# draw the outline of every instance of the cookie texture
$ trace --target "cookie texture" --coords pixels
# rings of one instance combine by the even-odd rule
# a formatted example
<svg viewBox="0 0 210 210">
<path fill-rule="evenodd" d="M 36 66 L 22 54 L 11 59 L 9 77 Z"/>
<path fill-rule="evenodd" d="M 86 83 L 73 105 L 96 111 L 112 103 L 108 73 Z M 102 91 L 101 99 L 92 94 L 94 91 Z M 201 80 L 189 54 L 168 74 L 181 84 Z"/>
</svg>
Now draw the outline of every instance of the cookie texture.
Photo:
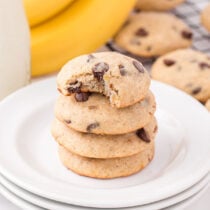
<svg viewBox="0 0 210 210">
<path fill-rule="evenodd" d="M 185 49 L 183 50 L 178 50 L 167 54 L 157 59 L 155 63 L 153 64 L 151 74 L 153 79 L 161 81 L 167 83 L 176 87 L 186 92 L 194 97 L 200 101 L 203 102 L 210 98 L 210 57 L 203 53 L 190 49 Z"/>
<path fill-rule="evenodd" d="M 209 98 L 205 104 L 205 106 L 210 112 L 210 100 Z"/>
<path fill-rule="evenodd" d="M 133 15 L 115 37 L 115 41 L 117 45 L 129 52 L 136 55 L 144 57 L 154 57 L 159 56 L 174 50 L 181 48 L 186 48 L 192 45 L 192 39 L 193 35 L 190 28 L 180 19 L 171 14 L 156 12 L 140 12 L 139 14 Z"/>
<path fill-rule="evenodd" d="M 137 9 L 142 10 L 148 10 L 159 11 L 163 11 L 172 9 L 178 5 L 184 2 L 186 0 L 138 0 L 136 6 Z"/>
<path fill-rule="evenodd" d="M 210 2 L 204 9 L 201 14 L 201 22 L 205 28 L 209 31 L 210 31 Z"/>
<path fill-rule="evenodd" d="M 89 158 L 80 156 L 72 153 L 67 150 L 63 147 L 59 145 L 59 155 L 60 159 L 64 166 L 80 175 L 96 178 L 106 179 L 127 176 L 136 173 L 146 167 L 148 164 L 152 159 L 154 155 L 154 144 L 148 144 L 148 148 L 141 152 L 131 156 L 127 157 L 119 158 L 103 159 Z"/>
<path fill-rule="evenodd" d="M 154 117 L 144 128 L 139 129 L 134 132 L 122 135 L 97 135 L 93 134 L 81 133 L 69 128 L 63 123 L 55 119 L 52 125 L 51 133 L 57 142 L 71 152 L 77 154 L 81 156 L 96 158 L 107 158 L 124 157 L 133 155 L 141 152 L 147 148 L 149 144 L 153 144 L 154 139 L 157 131 L 157 122 Z"/>
<path fill-rule="evenodd" d="M 79 102 L 86 99 L 80 95 L 85 95 L 84 92 L 93 92 L 100 93 L 108 97 L 112 106 L 120 108 L 132 105 L 136 103 L 144 98 L 148 90 L 150 83 L 150 78 L 148 72 L 144 68 L 141 63 L 134 59 L 115 52 L 103 52 L 99 53 L 95 53 L 88 55 L 83 55 L 76 58 L 70 61 L 64 66 L 60 72 L 57 77 L 57 82 L 58 90 L 64 95 L 70 95 L 74 93 L 80 93 Z"/>
<path fill-rule="evenodd" d="M 120 108 L 111 107 L 108 99 L 100 94 L 91 94 L 86 101 L 82 102 L 78 102 L 75 97 L 75 95 L 68 96 L 64 96 L 61 94 L 56 102 L 55 109 L 55 116 L 61 121 L 71 128 L 81 132 L 93 133 L 98 134 L 107 134 L 111 135 L 118 134 L 123 134 L 134 131 L 145 126 L 152 118 L 156 108 L 155 100 L 153 94 L 149 91 L 147 94 L 145 99 L 131 106 L 124 108 Z"/>
</svg>

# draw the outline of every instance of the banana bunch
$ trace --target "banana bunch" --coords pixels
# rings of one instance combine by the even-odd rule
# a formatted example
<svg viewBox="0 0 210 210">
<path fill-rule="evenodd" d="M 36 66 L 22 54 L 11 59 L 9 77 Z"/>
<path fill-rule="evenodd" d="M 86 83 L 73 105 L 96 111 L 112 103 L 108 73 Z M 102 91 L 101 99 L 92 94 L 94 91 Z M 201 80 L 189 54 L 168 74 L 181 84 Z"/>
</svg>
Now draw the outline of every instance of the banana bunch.
<svg viewBox="0 0 210 210">
<path fill-rule="evenodd" d="M 114 35 L 126 19 L 136 0 L 58 0 L 54 1 L 50 0 L 40 1 L 42 0 L 24 0 L 26 12 L 31 28 L 31 47 L 32 69 L 32 76 L 37 76 L 58 71 L 66 61 L 74 57 L 86 53 L 90 53 L 98 48 Z M 34 10 L 40 10 L 40 13 Z"/>
</svg>

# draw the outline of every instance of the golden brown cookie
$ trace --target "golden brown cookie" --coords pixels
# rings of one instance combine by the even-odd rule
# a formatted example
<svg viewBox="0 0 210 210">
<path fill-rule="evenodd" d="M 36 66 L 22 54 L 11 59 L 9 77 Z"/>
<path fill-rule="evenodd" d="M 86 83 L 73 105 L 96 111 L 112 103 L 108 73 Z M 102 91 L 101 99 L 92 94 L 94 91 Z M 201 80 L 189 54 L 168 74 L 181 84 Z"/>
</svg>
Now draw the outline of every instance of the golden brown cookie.
<svg viewBox="0 0 210 210">
<path fill-rule="evenodd" d="M 186 0 L 138 0 L 136 6 L 137 9 L 141 10 L 158 11 L 162 11 L 169 10 L 174 8 L 178 5 L 184 2 Z"/>
<path fill-rule="evenodd" d="M 153 94 L 149 91 L 145 99 L 131 106 L 123 108 L 119 108 L 111 107 L 109 101 L 106 97 L 99 94 L 92 94 L 88 96 L 86 101 L 80 102 L 76 101 L 76 95 L 66 96 L 60 95 L 56 102 L 55 109 L 55 115 L 60 121 L 65 122 L 66 125 L 71 128 L 81 132 L 112 135 L 119 134 L 123 134 L 134 131 L 138 129 L 143 127 L 150 122 L 156 109 L 155 100 Z"/>
<path fill-rule="evenodd" d="M 201 22 L 205 28 L 209 31 L 210 31 L 210 2 L 204 9 L 201 14 Z"/>
<path fill-rule="evenodd" d="M 127 157 L 120 158 L 102 159 L 89 158 L 80 156 L 72 153 L 67 150 L 63 147 L 59 145 L 59 153 L 60 159 L 64 166 L 65 166 L 69 169 L 80 175 L 96 178 L 108 179 L 113 178 L 127 176 L 136 173 L 146 167 L 151 161 L 154 155 L 154 143 L 152 144 L 148 144 L 148 148 L 141 152 L 131 156 Z"/>
<path fill-rule="evenodd" d="M 192 33 L 190 29 L 182 20 L 171 14 L 166 13 L 152 12 L 140 12 L 140 13 L 131 17 L 127 24 L 125 24 L 116 36 L 115 39 L 116 44 L 127 51 L 133 54 L 144 57 L 150 57 L 159 56 L 174 50 L 181 48 L 186 48 L 192 45 Z"/>
<path fill-rule="evenodd" d="M 155 63 L 153 64 L 151 72 L 153 79 L 170 84 L 186 92 L 194 97 L 200 101 L 203 102 L 207 101 L 210 97 L 210 57 L 204 53 L 190 49 L 185 49 L 181 50 L 178 50 L 167 54 L 157 59 Z"/>
<path fill-rule="evenodd" d="M 122 135 L 99 135 L 83 133 L 78 132 L 68 127 L 63 123 L 56 119 L 53 122 L 51 131 L 53 136 L 57 142 L 71 152 L 82 156 L 96 158 L 107 158 L 124 157 L 133 155 L 141 152 L 147 148 L 149 144 L 153 144 L 154 139 L 157 131 L 157 123 L 155 117 L 144 127 L 134 132 Z"/>
<path fill-rule="evenodd" d="M 134 59 L 126 56 L 119 53 L 113 52 L 101 52 L 99 53 L 95 53 L 88 55 L 83 55 L 75 58 L 68 62 L 62 69 L 59 73 L 57 77 L 57 82 L 58 90 L 64 95 L 70 95 L 74 93 L 82 92 L 78 97 L 77 100 L 82 101 L 86 99 L 83 95 L 83 92 L 93 92 L 99 93 L 103 94 L 108 97 L 112 106 L 119 108 L 126 107 L 134 104 L 138 102 L 144 98 L 148 91 L 150 83 L 150 78 L 148 72 L 144 68 L 141 63 Z"/>
</svg>

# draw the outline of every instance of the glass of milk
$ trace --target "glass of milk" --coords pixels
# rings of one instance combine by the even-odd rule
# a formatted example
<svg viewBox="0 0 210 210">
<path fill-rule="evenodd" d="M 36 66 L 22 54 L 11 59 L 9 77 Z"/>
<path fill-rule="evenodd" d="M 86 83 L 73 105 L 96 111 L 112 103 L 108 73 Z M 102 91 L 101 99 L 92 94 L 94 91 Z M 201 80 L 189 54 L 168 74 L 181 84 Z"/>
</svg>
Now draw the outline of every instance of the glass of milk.
<svg viewBox="0 0 210 210">
<path fill-rule="evenodd" d="M 25 15 L 23 5 L 21 0 L 2 0 L 0 3 L 0 100 L 9 94 L 28 83 L 30 78 L 30 40 L 29 27 Z"/>
</svg>

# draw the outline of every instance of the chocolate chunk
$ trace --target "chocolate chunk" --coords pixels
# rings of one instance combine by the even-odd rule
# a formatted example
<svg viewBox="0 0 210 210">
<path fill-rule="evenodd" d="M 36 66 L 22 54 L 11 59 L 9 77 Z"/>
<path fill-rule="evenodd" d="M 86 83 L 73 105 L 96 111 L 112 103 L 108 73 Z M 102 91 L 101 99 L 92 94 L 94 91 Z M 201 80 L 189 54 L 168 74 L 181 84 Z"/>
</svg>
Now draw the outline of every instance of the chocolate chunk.
<svg viewBox="0 0 210 210">
<path fill-rule="evenodd" d="M 95 58 L 92 54 L 89 54 L 88 57 L 87 62 L 91 62 L 89 61 Z"/>
<path fill-rule="evenodd" d="M 100 124 L 97 122 L 95 123 L 93 123 L 87 126 L 86 130 L 89 132 L 90 132 L 94 129 L 98 127 L 99 127 Z"/>
<path fill-rule="evenodd" d="M 144 68 L 141 63 L 135 60 L 132 61 L 134 62 L 132 62 L 134 66 L 140 73 L 144 73 Z"/>
<path fill-rule="evenodd" d="M 175 64 L 176 62 L 174 60 L 170 59 L 164 59 L 163 61 L 166 66 L 171 66 Z"/>
<path fill-rule="evenodd" d="M 69 93 L 75 93 L 80 92 L 81 86 L 82 86 L 82 82 L 79 82 L 77 81 L 73 83 L 70 83 L 68 89 L 67 89 Z"/>
<path fill-rule="evenodd" d="M 75 93 L 75 98 L 77 102 L 83 102 L 87 101 L 89 97 L 91 94 L 88 92 L 78 92 L 80 93 Z"/>
<path fill-rule="evenodd" d="M 181 33 L 182 37 L 186 39 L 192 39 L 193 34 L 192 33 L 192 32 L 185 30 L 184 29 Z"/>
<path fill-rule="evenodd" d="M 71 122 L 71 120 L 65 120 L 65 123 L 70 124 Z"/>
<path fill-rule="evenodd" d="M 137 36 L 143 37 L 148 36 L 148 32 L 143 28 L 139 28 L 135 33 L 136 37 Z"/>
<path fill-rule="evenodd" d="M 145 131 L 144 128 L 140 128 L 142 129 L 138 129 L 136 132 L 136 134 L 139 138 L 148 143 L 150 142 L 150 140 Z"/>
<path fill-rule="evenodd" d="M 120 74 L 123 76 L 125 76 L 127 73 L 125 69 L 124 65 L 121 64 L 117 67 L 119 67 Z"/>
<path fill-rule="evenodd" d="M 210 65 L 209 64 L 204 62 L 200 62 L 199 65 L 199 66 L 202 70 L 206 68 L 210 68 Z"/>
<path fill-rule="evenodd" d="M 103 79 L 103 77 L 104 73 L 108 71 L 109 70 L 109 66 L 108 64 L 104 62 L 100 62 L 100 63 L 95 64 L 92 69 L 93 74 L 95 78 L 99 81 L 102 81 Z"/>
<path fill-rule="evenodd" d="M 199 93 L 200 91 L 201 93 L 202 88 L 201 87 L 197 87 L 192 90 L 192 94 L 195 95 Z"/>
</svg>

